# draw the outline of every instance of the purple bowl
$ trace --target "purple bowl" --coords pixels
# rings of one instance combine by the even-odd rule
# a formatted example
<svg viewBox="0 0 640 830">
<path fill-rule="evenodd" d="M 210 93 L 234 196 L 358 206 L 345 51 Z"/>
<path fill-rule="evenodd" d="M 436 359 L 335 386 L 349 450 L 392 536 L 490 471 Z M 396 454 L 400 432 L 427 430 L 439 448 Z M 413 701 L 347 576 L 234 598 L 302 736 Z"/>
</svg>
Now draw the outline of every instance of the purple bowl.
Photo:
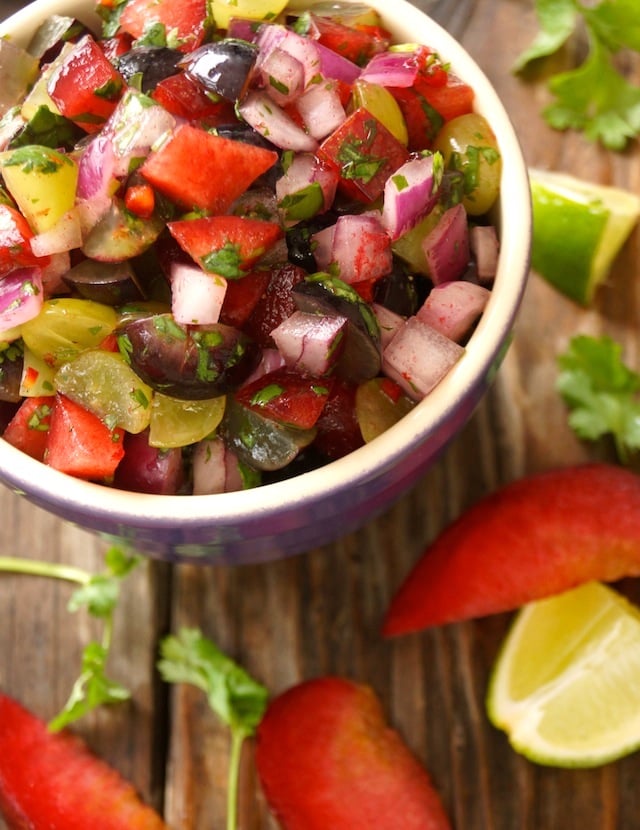
<svg viewBox="0 0 640 830">
<path fill-rule="evenodd" d="M 467 346 L 466 353 L 432 393 L 394 427 L 360 449 L 317 470 L 252 490 L 205 496 L 161 496 L 132 493 L 74 479 L 32 459 L 0 439 L 0 481 L 36 505 L 86 529 L 158 558 L 213 563 L 251 563 L 299 553 L 329 542 L 365 524 L 384 511 L 417 482 L 470 417 L 494 377 L 508 345 L 529 272 L 531 213 L 527 170 L 511 122 L 491 84 L 461 45 L 437 24 L 405 0 L 371 0 L 398 42 L 419 41 L 433 47 L 476 92 L 476 109 L 487 117 L 498 139 L 503 161 L 501 196 L 494 213 L 501 240 L 500 262 L 491 299 Z M 96 26 L 92 0 L 38 0 L 0 25 L 0 34 L 7 34 L 23 45 L 40 22 L 52 13 L 68 13 Z"/>
</svg>

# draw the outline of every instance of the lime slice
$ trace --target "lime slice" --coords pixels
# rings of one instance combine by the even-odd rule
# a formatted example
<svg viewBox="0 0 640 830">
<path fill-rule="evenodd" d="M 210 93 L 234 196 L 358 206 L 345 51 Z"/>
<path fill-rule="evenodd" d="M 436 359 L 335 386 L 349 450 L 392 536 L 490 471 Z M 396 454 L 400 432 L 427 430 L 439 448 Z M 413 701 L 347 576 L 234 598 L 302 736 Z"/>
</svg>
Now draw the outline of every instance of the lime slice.
<svg viewBox="0 0 640 830">
<path fill-rule="evenodd" d="M 493 670 L 487 698 L 487 712 L 492 723 L 506 732 L 514 749 L 537 763 L 563 767 L 594 767 L 616 759 L 640 747 L 640 611 L 614 590 L 599 583 L 591 582 L 559 595 L 526 605 L 519 612 L 506 638 Z"/>
<path fill-rule="evenodd" d="M 529 169 L 533 208 L 532 268 L 560 291 L 583 306 L 592 302 L 596 288 L 607 278 L 614 260 L 640 217 L 640 197 L 626 190 L 592 183 L 562 173 Z"/>
</svg>

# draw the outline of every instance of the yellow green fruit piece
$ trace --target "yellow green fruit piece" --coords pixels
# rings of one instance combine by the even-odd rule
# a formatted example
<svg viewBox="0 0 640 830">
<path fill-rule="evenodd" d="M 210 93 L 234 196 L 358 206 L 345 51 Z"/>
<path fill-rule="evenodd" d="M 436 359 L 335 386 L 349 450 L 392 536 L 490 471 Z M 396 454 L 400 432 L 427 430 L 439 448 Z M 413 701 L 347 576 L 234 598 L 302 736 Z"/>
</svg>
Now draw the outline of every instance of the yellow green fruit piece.
<svg viewBox="0 0 640 830">
<path fill-rule="evenodd" d="M 236 17 L 254 20 L 264 20 L 276 18 L 287 4 L 287 0 L 211 0 L 209 8 L 218 28 L 228 29 L 230 20 Z"/>
<path fill-rule="evenodd" d="M 87 349 L 71 361 L 62 365 L 54 376 L 57 390 L 92 412 L 111 428 L 119 427 L 133 434 L 141 433 L 150 423 L 153 390 L 138 377 L 121 353 L 98 349 Z"/>
<path fill-rule="evenodd" d="M 597 287 L 607 279 L 614 261 L 640 217 L 640 197 L 623 189 L 588 182 L 564 173 L 531 169 L 529 173 L 532 195 L 533 215 L 532 268 L 561 292 L 581 305 L 587 306 L 592 304 Z"/>
<path fill-rule="evenodd" d="M 353 84 L 352 95 L 353 108 L 364 107 L 379 121 L 404 145 L 408 145 L 408 133 L 406 123 L 401 110 L 396 100 L 390 92 L 383 86 L 359 79 Z"/>
<path fill-rule="evenodd" d="M 197 443 L 212 434 L 217 428 L 222 420 L 225 411 L 226 399 L 224 395 L 212 399 L 200 400 L 180 400 L 156 392 L 154 397 L 151 412 L 149 442 L 151 446 L 167 449 L 186 446 Z"/>
<path fill-rule="evenodd" d="M 520 610 L 503 644 L 492 673 L 487 699 L 487 711 L 492 724 L 506 732 L 513 747 L 531 760 L 541 764 L 562 767 L 595 767 L 624 756 L 640 746 L 640 611 L 614 589 L 597 582 L 589 582 L 567 592 L 526 605 Z"/>
<path fill-rule="evenodd" d="M 42 233 L 54 227 L 64 215 L 74 207 L 78 175 L 78 167 L 75 161 L 67 155 L 50 148 L 38 145 L 28 145 L 1 154 L 0 165 L 5 185 L 34 232 Z"/>
<path fill-rule="evenodd" d="M 115 328 L 118 322 L 118 315 L 112 307 L 88 300 L 64 297 L 45 300 L 39 314 L 21 325 L 22 336 L 26 346 L 38 357 L 44 360 L 49 366 L 58 367 L 73 359 L 85 349 L 97 347 Z"/>
</svg>

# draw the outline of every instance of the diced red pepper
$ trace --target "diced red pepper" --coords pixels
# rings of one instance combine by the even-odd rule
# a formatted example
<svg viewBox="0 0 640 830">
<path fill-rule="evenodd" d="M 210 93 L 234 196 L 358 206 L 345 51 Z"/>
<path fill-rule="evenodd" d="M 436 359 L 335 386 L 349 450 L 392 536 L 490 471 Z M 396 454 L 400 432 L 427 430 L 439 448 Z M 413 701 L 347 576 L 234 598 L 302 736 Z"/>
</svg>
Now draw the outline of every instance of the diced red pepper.
<svg viewBox="0 0 640 830">
<path fill-rule="evenodd" d="M 210 213 L 226 213 L 234 201 L 262 174 L 275 164 L 278 157 L 275 151 L 222 137 L 195 126 L 183 123 L 157 151 L 151 153 L 140 168 L 140 172 L 154 187 L 179 204 L 188 209 L 195 207 Z"/>
<path fill-rule="evenodd" d="M 386 181 L 409 157 L 407 149 L 386 127 L 364 108 L 360 107 L 350 114 L 340 127 L 323 142 L 318 150 L 318 157 L 337 168 L 340 173 L 340 188 L 350 197 L 367 203 L 373 201 L 382 195 Z"/>
<path fill-rule="evenodd" d="M 233 103 L 224 99 L 215 101 L 208 97 L 201 87 L 185 73 L 181 72 L 163 79 L 157 84 L 150 96 L 174 116 L 194 122 L 206 123 L 207 127 L 232 123 L 237 120 Z"/>
<path fill-rule="evenodd" d="M 397 403 L 400 398 L 404 393 L 401 387 L 396 382 L 389 378 L 385 377 L 381 379 L 380 386 L 381 391 L 394 403 Z"/>
<path fill-rule="evenodd" d="M 320 43 L 358 65 L 363 66 L 373 55 L 386 50 L 391 43 L 392 39 L 390 33 L 381 27 L 360 25 L 354 26 L 349 26 L 327 17 L 312 14 L 310 35 L 316 37 Z"/>
<path fill-rule="evenodd" d="M 428 77 L 420 76 L 416 79 L 415 88 L 425 99 L 443 118 L 445 122 L 464 114 L 471 112 L 473 108 L 474 94 L 473 88 L 453 74 L 448 73 L 446 84 L 442 85 L 429 83 Z"/>
<path fill-rule="evenodd" d="M 46 267 L 50 261 L 50 256 L 36 257 L 31 250 L 30 241 L 34 234 L 26 220 L 19 211 L 8 205 L 0 204 L 0 276 L 5 275 L 16 268 L 31 267 Z"/>
<path fill-rule="evenodd" d="M 419 151 L 430 147 L 444 123 L 458 116 L 473 111 L 474 90 L 467 84 L 452 74 L 448 74 L 445 85 L 434 83 L 428 76 L 420 75 L 416 78 L 414 86 L 407 88 L 388 88 L 398 103 L 405 120 L 409 137 L 408 147 L 410 151 Z"/>
<path fill-rule="evenodd" d="M 53 396 L 26 397 L 4 431 L 3 437 L 7 442 L 33 458 L 43 461 L 47 445 L 52 411 L 55 399 Z"/>
<path fill-rule="evenodd" d="M 119 20 L 121 29 L 136 39 L 141 38 L 150 25 L 158 24 L 163 25 L 167 36 L 171 35 L 171 45 L 186 53 L 195 49 L 203 42 L 206 32 L 207 9 L 205 0 L 130 0 L 125 5 Z"/>
<path fill-rule="evenodd" d="M 267 289 L 271 276 L 268 270 L 251 271 L 239 280 L 229 280 L 220 314 L 220 322 L 239 328 L 243 326 L 254 310 Z"/>
<path fill-rule="evenodd" d="M 122 428 L 110 429 L 95 415 L 63 395 L 57 393 L 51 417 L 47 447 L 44 460 L 48 465 L 60 471 L 79 478 L 98 481 L 112 478 L 118 465 L 124 454 Z"/>
<path fill-rule="evenodd" d="M 126 188 L 124 200 L 126 208 L 134 214 L 142 218 L 150 218 L 154 212 L 155 206 L 155 197 L 153 189 L 150 185 L 132 185 Z"/>
<path fill-rule="evenodd" d="M 207 271 L 218 274 L 229 279 L 242 277 L 272 245 L 282 237 L 283 232 L 278 224 L 266 221 L 231 215 L 198 218 L 191 220 L 180 220 L 168 223 L 169 231 L 186 253 Z"/>
<path fill-rule="evenodd" d="M 48 83 L 48 93 L 62 114 L 90 134 L 99 131 L 114 110 L 125 87 L 124 81 L 93 37 L 86 34 L 68 54 L 59 67 L 55 69 Z"/>
<path fill-rule="evenodd" d="M 133 38 L 129 35 L 123 32 L 119 32 L 112 37 L 103 39 L 98 41 L 99 45 L 107 58 L 111 63 L 115 63 L 116 59 L 130 50 L 133 43 Z"/>
<path fill-rule="evenodd" d="M 236 392 L 236 400 L 244 406 L 268 418 L 299 429 L 310 429 L 315 425 L 322 412 L 331 390 L 332 379 L 307 377 L 293 370 L 282 368 L 266 374 L 246 385 Z"/>
</svg>

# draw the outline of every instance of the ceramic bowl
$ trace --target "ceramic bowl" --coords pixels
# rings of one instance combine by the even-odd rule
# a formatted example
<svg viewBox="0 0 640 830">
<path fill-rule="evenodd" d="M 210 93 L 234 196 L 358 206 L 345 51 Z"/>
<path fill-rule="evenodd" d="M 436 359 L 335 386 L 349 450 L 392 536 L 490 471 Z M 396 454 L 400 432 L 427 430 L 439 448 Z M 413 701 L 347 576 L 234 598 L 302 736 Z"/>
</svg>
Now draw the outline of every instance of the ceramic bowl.
<svg viewBox="0 0 640 830">
<path fill-rule="evenodd" d="M 324 544 L 359 527 L 387 509 L 419 479 L 468 420 L 493 379 L 507 347 L 528 275 L 531 232 L 530 200 L 527 173 L 519 143 L 505 109 L 485 75 L 459 43 L 420 10 L 404 0 L 371 0 L 398 42 L 418 41 L 433 47 L 476 92 L 476 109 L 487 117 L 497 136 L 503 160 L 501 195 L 495 214 L 501 240 L 500 264 L 490 302 L 467 347 L 466 353 L 434 391 L 399 423 L 366 446 L 322 468 L 249 491 L 203 496 L 162 496 L 131 493 L 73 479 L 30 458 L 0 439 L 0 481 L 35 504 L 84 528 L 130 544 L 143 553 L 162 558 L 217 563 L 244 563 L 262 561 L 299 553 Z M 25 46 L 37 25 L 51 13 L 73 14 L 97 30 L 93 0 L 37 0 L 1 24 L 0 30 Z"/>
</svg>

